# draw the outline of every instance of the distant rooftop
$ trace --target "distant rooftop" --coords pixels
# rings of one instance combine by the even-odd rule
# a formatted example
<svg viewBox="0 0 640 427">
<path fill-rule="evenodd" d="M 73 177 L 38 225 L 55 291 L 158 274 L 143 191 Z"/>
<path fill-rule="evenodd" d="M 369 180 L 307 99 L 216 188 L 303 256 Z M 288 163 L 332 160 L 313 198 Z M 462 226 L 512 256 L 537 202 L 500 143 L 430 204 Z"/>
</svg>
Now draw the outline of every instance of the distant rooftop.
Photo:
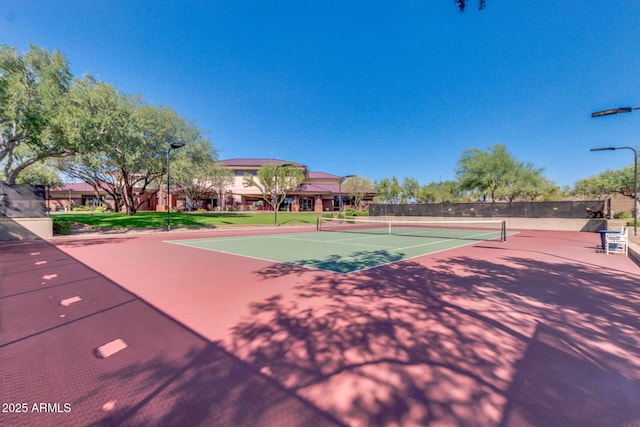
<svg viewBox="0 0 640 427">
<path fill-rule="evenodd" d="M 323 172 L 309 172 L 308 175 L 310 179 L 320 179 L 324 178 L 331 179 L 338 179 L 341 177 L 339 176 Z"/>
<path fill-rule="evenodd" d="M 289 161 L 271 158 L 233 158 L 231 159 L 221 160 L 220 163 L 228 167 L 238 167 L 242 166 L 255 167 L 259 167 L 263 165 L 268 165 L 285 163 L 289 163 Z M 304 165 L 293 162 L 290 162 L 298 166 L 304 166 Z"/>
</svg>

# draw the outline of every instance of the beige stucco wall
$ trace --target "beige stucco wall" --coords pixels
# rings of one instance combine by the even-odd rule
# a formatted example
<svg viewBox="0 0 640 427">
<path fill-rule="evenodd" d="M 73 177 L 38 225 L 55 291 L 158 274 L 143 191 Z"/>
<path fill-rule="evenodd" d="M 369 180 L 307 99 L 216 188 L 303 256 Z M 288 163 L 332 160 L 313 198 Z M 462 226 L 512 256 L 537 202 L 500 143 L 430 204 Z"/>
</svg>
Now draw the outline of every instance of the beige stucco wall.
<svg viewBox="0 0 640 427">
<path fill-rule="evenodd" d="M 48 239 L 53 238 L 53 221 L 49 218 L 15 218 L 11 219 L 5 219 L 0 221 L 0 240 L 28 240 L 37 238 Z"/>
</svg>

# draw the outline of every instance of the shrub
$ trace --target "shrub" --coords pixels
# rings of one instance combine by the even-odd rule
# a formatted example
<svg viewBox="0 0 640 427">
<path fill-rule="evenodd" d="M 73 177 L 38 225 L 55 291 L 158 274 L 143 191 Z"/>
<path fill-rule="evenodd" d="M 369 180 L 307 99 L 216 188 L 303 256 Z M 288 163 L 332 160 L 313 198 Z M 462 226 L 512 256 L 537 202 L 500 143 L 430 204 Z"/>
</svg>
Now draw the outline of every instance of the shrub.
<svg viewBox="0 0 640 427">
<path fill-rule="evenodd" d="M 631 218 L 633 217 L 632 213 L 628 212 L 618 212 L 614 214 L 614 218 L 617 219 L 622 219 Z"/>
<path fill-rule="evenodd" d="M 67 235 L 71 234 L 71 223 L 68 221 L 58 218 L 53 218 L 53 234 L 62 235 Z"/>
<path fill-rule="evenodd" d="M 369 216 L 369 214 L 368 210 L 364 209 L 359 211 L 352 208 L 348 208 L 346 211 L 346 215 L 349 216 Z"/>
</svg>

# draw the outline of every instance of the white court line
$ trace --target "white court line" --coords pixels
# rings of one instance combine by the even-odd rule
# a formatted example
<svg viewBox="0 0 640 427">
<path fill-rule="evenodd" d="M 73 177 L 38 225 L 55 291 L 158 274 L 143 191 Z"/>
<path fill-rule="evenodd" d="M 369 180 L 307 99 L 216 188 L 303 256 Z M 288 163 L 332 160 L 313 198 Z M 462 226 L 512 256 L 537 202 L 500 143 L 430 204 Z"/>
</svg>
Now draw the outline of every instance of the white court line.
<svg viewBox="0 0 640 427">
<path fill-rule="evenodd" d="M 221 250 L 192 245 L 186 242 L 217 240 L 224 241 L 246 240 L 270 238 L 288 240 L 294 240 L 305 241 L 315 243 L 336 243 L 348 245 L 374 247 L 383 250 L 387 249 L 392 252 L 415 248 L 425 246 L 429 246 L 457 240 L 470 239 L 488 234 L 487 231 L 483 233 L 469 236 L 445 239 L 398 248 L 396 247 L 386 247 L 379 245 L 371 245 L 352 243 L 346 243 L 350 240 L 356 240 L 369 239 L 381 237 L 381 235 L 374 235 L 355 238 L 324 241 L 286 237 L 282 234 L 278 235 L 244 236 L 233 238 L 208 238 L 181 240 L 172 241 L 168 240 L 163 242 L 194 248 L 206 250 L 274 263 L 278 263 L 324 271 L 339 274 L 346 274 L 364 271 L 371 269 L 417 258 L 457 248 L 479 243 L 477 239 L 461 245 L 458 245 L 452 248 L 445 248 L 432 252 L 417 255 L 368 267 L 347 272 L 341 272 L 330 269 L 326 269 L 315 266 L 332 263 L 338 263 L 346 260 L 362 258 L 371 254 L 364 254 L 356 256 L 351 256 L 328 261 L 324 261 L 308 264 L 296 264 L 296 263 L 252 256 Z M 435 238 L 433 237 L 423 236 L 429 238 Z"/>
<path fill-rule="evenodd" d="M 325 241 L 309 239 L 292 238 L 288 237 L 274 236 L 275 239 L 284 240 L 290 240 L 307 242 L 327 244 L 339 244 L 353 246 L 361 246 L 378 248 L 387 249 L 394 249 L 397 248 L 392 246 L 372 245 L 356 243 L 350 243 L 345 240 L 335 240 Z M 356 239 L 347 239 L 350 240 L 358 240 Z"/>
<path fill-rule="evenodd" d="M 261 261 L 265 261 L 273 263 L 279 263 L 292 264 L 286 262 L 270 259 L 247 255 L 234 252 L 230 252 L 222 250 L 210 248 L 199 246 L 195 246 L 184 243 L 180 243 L 176 241 L 166 241 L 164 242 L 197 249 L 204 250 L 242 257 Z M 205 238 L 201 240 L 206 240 Z M 291 265 L 296 265 L 295 263 Z"/>
<path fill-rule="evenodd" d="M 377 267 L 411 259 L 444 251 L 479 243 L 475 240 L 473 241 L 462 245 L 458 245 L 452 248 L 444 248 L 444 249 L 424 254 L 420 254 L 410 257 L 395 261 L 390 261 L 390 262 L 362 269 L 356 270 L 354 271 L 362 271 Z M 391 252 L 395 252 L 410 249 L 426 246 L 429 246 L 443 243 L 451 241 L 462 240 L 462 238 L 452 238 L 448 239 L 444 239 L 420 244 L 397 248 L 390 249 Z M 328 261 L 322 261 L 317 263 L 307 264 L 308 265 L 319 265 L 340 262 L 346 260 L 356 259 L 370 256 L 370 254 L 362 254 L 357 256 L 351 256 Z M 465 236 L 466 239 L 470 239 L 474 236 Z M 488 233 L 483 233 L 475 236 L 480 236 Z"/>
</svg>

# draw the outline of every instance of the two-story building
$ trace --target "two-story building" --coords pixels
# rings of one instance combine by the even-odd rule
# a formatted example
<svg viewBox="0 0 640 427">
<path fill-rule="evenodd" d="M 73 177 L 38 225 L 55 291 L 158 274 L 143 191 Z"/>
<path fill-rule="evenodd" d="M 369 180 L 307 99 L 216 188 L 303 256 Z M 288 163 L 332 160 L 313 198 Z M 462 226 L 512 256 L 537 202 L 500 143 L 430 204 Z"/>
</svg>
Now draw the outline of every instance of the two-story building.
<svg viewBox="0 0 640 427">
<path fill-rule="evenodd" d="M 309 171 L 306 165 L 294 163 L 302 169 L 305 177 L 303 182 L 294 190 L 288 193 L 280 209 L 296 212 L 330 212 L 338 210 L 340 195 L 343 199 L 343 207 L 351 206 L 351 199 L 348 194 L 342 192 L 341 183 L 346 178 L 328 173 Z M 286 163 L 277 159 L 251 158 L 236 158 L 219 161 L 234 172 L 234 182 L 227 190 L 223 200 L 218 200 L 218 194 L 208 194 L 199 202 L 198 207 L 209 210 L 222 208 L 224 210 L 273 210 L 272 206 L 264 200 L 262 193 L 257 187 L 245 187 L 244 182 L 245 174 L 256 175 L 262 165 Z M 83 183 L 69 183 L 60 188 L 50 188 L 48 196 L 48 205 L 52 211 L 68 211 L 75 207 L 85 207 L 94 208 L 101 205 L 113 209 L 112 202 L 108 196 L 99 201 L 94 189 L 90 185 Z M 161 186 L 157 192 L 148 191 L 142 198 L 143 202 L 139 208 L 140 211 L 166 210 L 166 194 L 165 187 Z M 182 210 L 188 206 L 185 200 L 172 192 L 169 197 L 170 205 Z M 372 190 L 363 197 L 364 204 L 369 203 L 375 195 Z"/>
<path fill-rule="evenodd" d="M 296 166 L 302 168 L 305 178 L 303 182 L 294 190 L 288 193 L 282 208 L 294 212 L 322 212 L 338 210 L 340 196 L 343 196 L 343 206 L 350 206 L 350 197 L 341 191 L 341 182 L 345 179 L 340 176 L 322 172 L 309 171 L 306 165 L 295 163 Z M 220 161 L 220 163 L 233 171 L 235 177 L 233 186 L 228 189 L 234 208 L 242 210 L 272 210 L 271 206 L 265 202 L 263 196 L 257 187 L 244 187 L 244 175 L 256 175 L 261 166 L 286 163 L 280 159 L 250 158 L 235 158 Z M 365 203 L 370 202 L 374 195 L 372 191 L 366 195 L 364 199 Z"/>
</svg>

